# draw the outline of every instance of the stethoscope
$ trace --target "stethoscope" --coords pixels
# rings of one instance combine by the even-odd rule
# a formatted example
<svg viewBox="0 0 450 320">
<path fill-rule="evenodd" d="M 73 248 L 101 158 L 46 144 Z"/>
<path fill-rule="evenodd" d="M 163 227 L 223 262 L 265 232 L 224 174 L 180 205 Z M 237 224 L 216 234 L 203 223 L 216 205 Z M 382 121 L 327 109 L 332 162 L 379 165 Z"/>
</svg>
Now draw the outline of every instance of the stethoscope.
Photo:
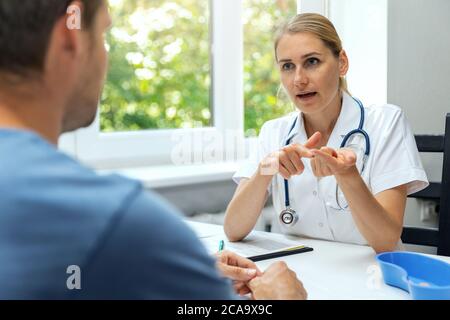
<svg viewBox="0 0 450 320">
<path fill-rule="evenodd" d="M 361 112 L 360 121 L 358 128 L 351 131 L 344 137 L 342 142 L 339 148 L 344 148 L 351 137 L 357 134 L 359 134 L 363 136 L 365 140 L 365 150 L 363 158 L 363 162 L 361 172 L 362 173 L 364 169 L 367 159 L 370 153 L 370 139 L 368 133 L 363 129 L 365 121 L 365 114 L 364 107 L 361 101 L 355 98 L 353 98 L 359 106 Z M 290 227 L 294 226 L 299 220 L 299 216 L 294 209 L 292 209 L 290 205 L 289 190 L 289 186 L 288 181 L 286 178 L 284 181 L 285 197 L 285 209 L 280 213 L 279 218 L 280 222 L 284 225 Z M 296 125 L 298 121 L 299 117 L 296 118 L 289 131 L 285 145 L 286 146 L 290 145 L 294 136 L 290 136 Z M 338 198 L 338 187 L 336 183 L 336 202 L 341 210 L 346 210 L 342 207 Z"/>
</svg>

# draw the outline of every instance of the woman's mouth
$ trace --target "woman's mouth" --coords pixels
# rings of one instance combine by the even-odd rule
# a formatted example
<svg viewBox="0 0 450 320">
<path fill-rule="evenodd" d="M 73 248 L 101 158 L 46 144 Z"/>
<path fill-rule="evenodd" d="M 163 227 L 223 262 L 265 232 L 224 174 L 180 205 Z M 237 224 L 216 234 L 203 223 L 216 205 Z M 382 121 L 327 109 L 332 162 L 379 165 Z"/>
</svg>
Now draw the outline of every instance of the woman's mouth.
<svg viewBox="0 0 450 320">
<path fill-rule="evenodd" d="M 296 97 L 301 100 L 304 101 L 310 100 L 310 99 L 314 98 L 317 94 L 317 92 L 307 92 L 309 93 L 298 94 Z"/>
</svg>

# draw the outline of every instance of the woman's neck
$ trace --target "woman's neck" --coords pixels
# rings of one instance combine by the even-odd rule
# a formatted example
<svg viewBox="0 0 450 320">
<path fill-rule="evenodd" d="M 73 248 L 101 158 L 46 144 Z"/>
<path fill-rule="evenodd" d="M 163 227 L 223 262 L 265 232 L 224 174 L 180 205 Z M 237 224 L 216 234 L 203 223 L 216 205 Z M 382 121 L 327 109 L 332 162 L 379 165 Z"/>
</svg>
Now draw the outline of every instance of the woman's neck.
<svg viewBox="0 0 450 320">
<path fill-rule="evenodd" d="M 322 134 L 322 140 L 320 144 L 322 146 L 326 145 L 339 117 L 342 108 L 343 98 L 343 93 L 338 93 L 328 106 L 321 112 L 314 114 L 303 114 L 303 118 L 304 122 L 305 130 L 308 138 L 312 136 L 314 133 L 319 132 Z"/>
</svg>

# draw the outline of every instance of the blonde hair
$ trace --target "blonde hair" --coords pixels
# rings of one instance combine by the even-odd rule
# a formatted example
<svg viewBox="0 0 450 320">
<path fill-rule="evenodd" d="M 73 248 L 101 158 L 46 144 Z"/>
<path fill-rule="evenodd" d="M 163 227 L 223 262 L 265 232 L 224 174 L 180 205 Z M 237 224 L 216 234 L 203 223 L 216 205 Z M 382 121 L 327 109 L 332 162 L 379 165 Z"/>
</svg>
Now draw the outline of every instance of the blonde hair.
<svg viewBox="0 0 450 320">
<path fill-rule="evenodd" d="M 322 15 L 311 13 L 306 13 L 302 14 L 299 14 L 294 17 L 281 26 L 276 33 L 274 46 L 276 59 L 278 63 L 277 51 L 278 45 L 282 37 L 287 34 L 306 33 L 310 33 L 322 40 L 326 47 L 328 47 L 336 58 L 339 58 L 340 54 L 343 49 L 341 40 L 334 26 L 331 21 Z M 339 88 L 343 91 L 349 92 L 346 80 L 344 77 L 340 77 L 339 84 Z"/>
</svg>

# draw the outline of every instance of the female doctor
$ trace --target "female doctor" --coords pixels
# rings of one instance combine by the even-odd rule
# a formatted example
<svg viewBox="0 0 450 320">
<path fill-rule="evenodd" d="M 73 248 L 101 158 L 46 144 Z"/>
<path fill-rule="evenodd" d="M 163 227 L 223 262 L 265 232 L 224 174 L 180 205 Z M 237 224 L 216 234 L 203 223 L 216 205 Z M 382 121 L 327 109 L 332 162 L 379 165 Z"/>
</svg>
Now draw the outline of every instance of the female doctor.
<svg viewBox="0 0 450 320">
<path fill-rule="evenodd" d="M 273 230 L 301 236 L 372 246 L 377 253 L 396 249 L 400 242 L 407 195 L 425 188 L 428 182 L 419 157 L 413 134 L 401 109 L 393 105 L 366 107 L 347 92 L 345 77 L 349 67 L 349 61 L 334 26 L 327 18 L 316 14 L 299 14 L 279 30 L 275 43 L 275 55 L 280 72 L 282 85 L 298 111 L 285 117 L 269 121 L 262 126 L 257 149 L 248 162 L 233 176 L 239 187 L 228 207 L 224 225 L 225 232 L 230 241 L 239 241 L 246 237 L 254 227 L 270 194 L 272 194 L 275 211 Z"/>
</svg>

